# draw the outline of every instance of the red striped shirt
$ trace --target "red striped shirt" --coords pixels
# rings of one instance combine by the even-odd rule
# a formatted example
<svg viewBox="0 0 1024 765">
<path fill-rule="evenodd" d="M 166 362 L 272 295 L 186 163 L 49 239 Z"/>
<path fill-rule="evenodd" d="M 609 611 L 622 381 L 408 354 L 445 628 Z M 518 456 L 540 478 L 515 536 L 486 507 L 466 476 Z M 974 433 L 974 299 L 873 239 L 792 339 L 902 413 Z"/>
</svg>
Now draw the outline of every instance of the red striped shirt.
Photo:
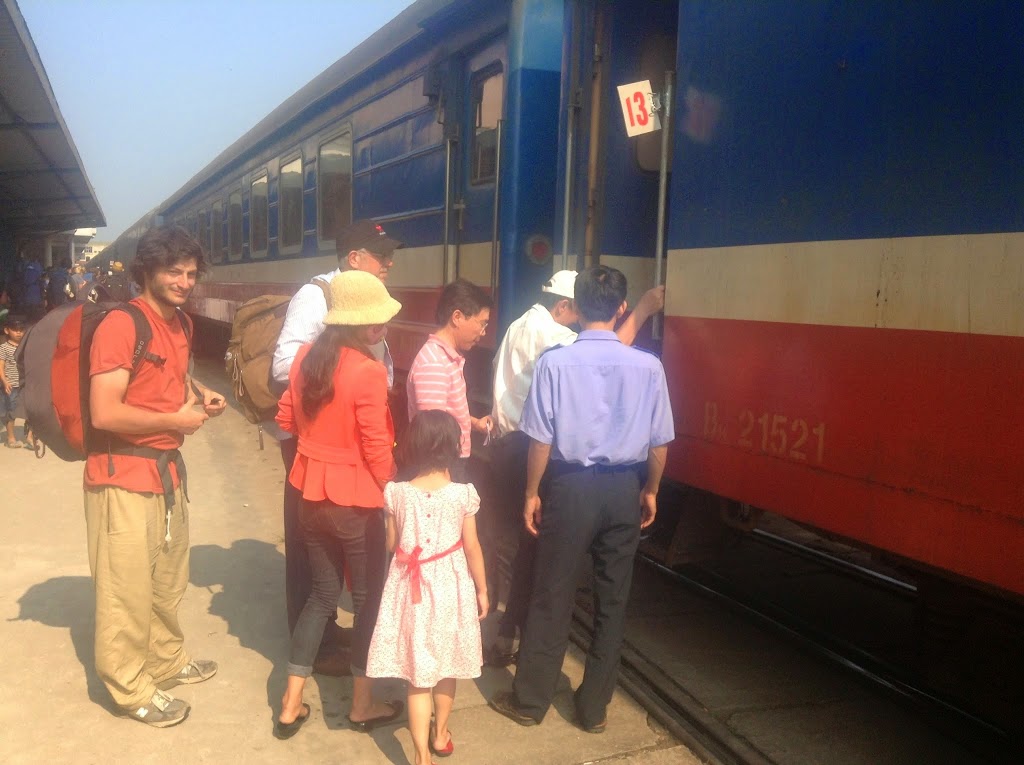
<svg viewBox="0 0 1024 765">
<path fill-rule="evenodd" d="M 418 412 L 434 409 L 446 411 L 455 418 L 461 429 L 460 449 L 462 457 L 469 457 L 471 448 L 470 434 L 471 423 L 466 384 L 464 374 L 465 357 L 454 348 L 436 335 L 430 335 L 411 365 L 407 379 L 407 395 L 410 421 Z"/>
</svg>

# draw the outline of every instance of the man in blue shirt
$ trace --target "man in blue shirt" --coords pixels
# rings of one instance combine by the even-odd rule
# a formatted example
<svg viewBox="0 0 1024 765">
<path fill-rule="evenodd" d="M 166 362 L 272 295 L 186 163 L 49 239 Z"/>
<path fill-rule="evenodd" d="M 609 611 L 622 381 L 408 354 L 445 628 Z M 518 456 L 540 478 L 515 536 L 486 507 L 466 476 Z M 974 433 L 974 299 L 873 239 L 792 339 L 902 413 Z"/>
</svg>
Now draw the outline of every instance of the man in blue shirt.
<svg viewBox="0 0 1024 765">
<path fill-rule="evenodd" d="M 530 439 L 524 514 L 526 530 L 538 538 L 532 591 L 513 692 L 497 694 L 490 702 L 491 708 L 525 726 L 541 722 L 554 697 L 568 640 L 579 563 L 585 553 L 592 557 L 594 573 L 595 632 L 587 659 L 584 678 L 575 695 L 577 721 L 585 731 L 604 731 L 606 708 L 614 691 L 634 559 L 641 529 L 653 523 L 657 509 L 656 498 L 674 428 L 664 370 L 657 357 L 621 344 L 613 329 L 626 309 L 626 278 L 618 270 L 598 265 L 579 274 L 575 284 L 575 297 L 583 330 L 574 344 L 545 352 L 539 359 L 519 427 Z"/>
</svg>

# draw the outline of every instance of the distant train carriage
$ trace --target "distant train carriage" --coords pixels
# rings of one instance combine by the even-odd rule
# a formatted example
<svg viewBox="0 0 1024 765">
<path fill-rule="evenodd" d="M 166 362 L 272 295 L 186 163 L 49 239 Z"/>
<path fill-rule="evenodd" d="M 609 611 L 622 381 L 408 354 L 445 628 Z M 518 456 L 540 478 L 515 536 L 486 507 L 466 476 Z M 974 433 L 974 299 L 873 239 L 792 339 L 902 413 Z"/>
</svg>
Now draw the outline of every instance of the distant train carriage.
<svg viewBox="0 0 1024 765">
<path fill-rule="evenodd" d="M 112 247 L 127 264 L 139 231 L 158 220 L 179 222 L 193 230 L 212 255 L 212 275 L 197 288 L 190 310 L 209 328 L 225 330 L 239 302 L 266 292 L 292 293 L 311 276 L 335 267 L 334 231 L 355 218 L 373 218 L 404 243 L 388 285 L 405 306 L 389 336 L 399 368 L 407 366 L 431 326 L 435 297 L 443 284 L 460 275 L 490 288 L 499 305 L 498 334 L 531 301 L 535 288 L 555 267 L 607 263 L 628 273 L 632 300 L 654 282 L 661 133 L 627 138 L 616 86 L 647 80 L 657 93 L 674 71 L 667 205 L 667 307 L 660 349 L 669 375 L 679 436 L 670 451 L 668 475 L 676 485 L 699 489 L 705 506 L 767 510 L 918 567 L 1017 597 L 1024 595 L 1024 459 L 1017 444 L 1024 422 L 1024 103 L 1022 93 L 1024 18 L 1015 2 L 988 0 L 974 3 L 772 2 L 557 0 L 420 0 L 275 110 Z M 494 333 L 466 366 L 478 406 L 484 406 Z"/>
</svg>

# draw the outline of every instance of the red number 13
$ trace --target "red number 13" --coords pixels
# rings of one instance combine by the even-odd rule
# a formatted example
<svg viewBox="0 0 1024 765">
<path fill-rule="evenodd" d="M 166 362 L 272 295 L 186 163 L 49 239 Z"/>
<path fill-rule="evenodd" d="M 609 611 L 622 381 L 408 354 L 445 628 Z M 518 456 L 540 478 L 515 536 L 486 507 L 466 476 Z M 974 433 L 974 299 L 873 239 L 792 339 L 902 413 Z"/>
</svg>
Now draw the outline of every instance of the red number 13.
<svg viewBox="0 0 1024 765">
<path fill-rule="evenodd" d="M 646 100 L 644 94 L 640 92 L 635 92 L 632 97 L 625 100 L 631 128 L 637 125 L 646 126 L 649 121 L 649 114 L 646 107 Z M 634 116 L 633 103 L 636 104 L 638 113 Z"/>
</svg>

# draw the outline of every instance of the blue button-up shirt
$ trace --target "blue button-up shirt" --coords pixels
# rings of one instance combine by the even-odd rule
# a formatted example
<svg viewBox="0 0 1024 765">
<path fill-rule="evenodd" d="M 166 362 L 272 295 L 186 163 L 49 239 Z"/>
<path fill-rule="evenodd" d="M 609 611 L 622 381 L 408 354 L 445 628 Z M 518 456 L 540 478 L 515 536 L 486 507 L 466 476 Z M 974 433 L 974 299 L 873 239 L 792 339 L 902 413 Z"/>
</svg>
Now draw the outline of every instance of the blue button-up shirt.
<svg viewBox="0 0 1024 765">
<path fill-rule="evenodd" d="M 533 439 L 552 446 L 551 459 L 583 465 L 625 465 L 647 461 L 649 448 L 669 443 L 676 437 L 664 369 L 658 358 L 646 352 L 623 345 L 612 331 L 587 330 L 581 333 L 574 344 L 546 351 L 538 360 L 519 429 Z"/>
</svg>

